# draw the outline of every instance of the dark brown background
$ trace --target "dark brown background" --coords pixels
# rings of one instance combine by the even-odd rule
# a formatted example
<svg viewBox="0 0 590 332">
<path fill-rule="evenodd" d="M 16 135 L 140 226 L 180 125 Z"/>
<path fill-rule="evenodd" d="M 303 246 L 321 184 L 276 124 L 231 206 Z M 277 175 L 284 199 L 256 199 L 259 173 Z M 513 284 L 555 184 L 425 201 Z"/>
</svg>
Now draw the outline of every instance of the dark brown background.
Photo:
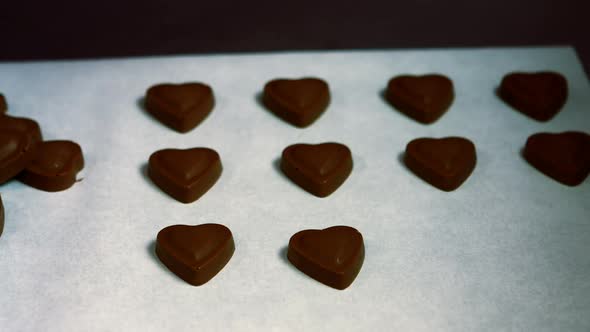
<svg viewBox="0 0 590 332">
<path fill-rule="evenodd" d="M 344 2 L 335 0 L 297 1 L 210 1 L 109 1 L 96 2 L 78 1 L 46 1 L 37 4 L 23 1 L 8 4 L 4 0 L 0 9 L 0 60 L 127 56 L 190 53 L 241 52 L 283 50 L 382 48 L 453 47 L 530 45 L 565 44 L 574 45 L 588 70 L 590 66 L 590 25 L 586 17 L 590 14 L 590 1 L 508 0 L 487 1 L 437 0 Z"/>
</svg>

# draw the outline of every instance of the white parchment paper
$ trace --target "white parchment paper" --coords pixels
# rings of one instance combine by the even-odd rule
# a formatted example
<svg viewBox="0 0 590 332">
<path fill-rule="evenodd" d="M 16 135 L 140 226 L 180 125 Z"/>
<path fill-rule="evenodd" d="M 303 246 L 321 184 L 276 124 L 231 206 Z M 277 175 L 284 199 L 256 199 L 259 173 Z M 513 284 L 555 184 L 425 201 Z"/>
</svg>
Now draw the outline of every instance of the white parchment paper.
<svg viewBox="0 0 590 332">
<path fill-rule="evenodd" d="M 45 139 L 72 139 L 82 146 L 87 164 L 79 176 L 84 179 L 66 192 L 46 193 L 14 181 L 0 187 L 6 211 L 6 226 L 0 241 L 0 331 L 562 331 L 590 331 L 590 180 L 577 187 L 563 186 L 533 169 L 519 154 L 528 136 L 540 131 L 590 130 L 590 86 L 572 47 L 547 48 L 323 52 L 138 58 L 107 60 L 0 63 L 0 90 L 7 97 L 10 115 L 34 118 L 40 123 Z M 291 267 L 284 255 L 290 236 L 299 230 L 344 224 L 358 228 L 365 238 L 366 263 L 352 286 L 342 292 L 329 288 Z M 197 224 L 211 222 L 222 223 L 233 231 L 237 250 L 229 263 L 214 279 L 199 288 L 188 285 L 166 269 L 153 254 L 156 232 L 171 224 Z M 225 172 L 215 186 L 198 201 L 186 206 L 167 196 L 147 179 L 144 168 L 150 153 L 162 148 L 186 148 L 201 146 L 213 148 L 221 154 Z M 399 160 L 407 142 L 417 137 L 439 137 L 453 135 L 469 137 L 477 146 L 478 164 L 470 178 L 456 192 L 446 193 L 432 187 L 408 171 Z M 354 169 L 348 180 L 331 196 L 320 200 L 294 185 L 278 171 L 276 163 L 283 148 L 293 143 L 317 143 L 328 141 L 342 142 L 353 150 Z M 199 127 L 187 134 L 175 133 L 149 116 L 141 107 L 141 97 L 152 83 L 202 81 L 213 86 L 217 103 L 213 112 Z M 332 103 L 324 115 L 308 129 L 294 128 L 263 109 L 256 99 L 265 82 L 276 77 L 321 76 L 331 85 Z M 570 95 L 564 110 L 548 123 L 536 122 L 511 109 L 493 94 L 505 72 L 555 70 L 568 78 Z M 390 77 L 401 74 L 439 72 L 453 78 L 457 97 L 451 109 L 436 123 L 423 126 L 391 108 L 380 95 Z"/>
</svg>

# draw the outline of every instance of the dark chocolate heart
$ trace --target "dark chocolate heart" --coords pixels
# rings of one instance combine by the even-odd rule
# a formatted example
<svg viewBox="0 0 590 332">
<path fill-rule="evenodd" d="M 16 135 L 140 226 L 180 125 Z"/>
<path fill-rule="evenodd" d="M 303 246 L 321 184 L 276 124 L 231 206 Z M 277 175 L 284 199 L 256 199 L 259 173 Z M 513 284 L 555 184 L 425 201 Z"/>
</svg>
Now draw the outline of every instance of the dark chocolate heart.
<svg viewBox="0 0 590 332">
<path fill-rule="evenodd" d="M 326 197 L 335 191 L 347 178 L 351 172 L 353 167 L 353 162 L 351 152 L 347 146 L 337 143 L 324 143 L 315 145 L 305 144 L 296 144 L 285 148 L 282 154 L 281 165 L 282 171 L 295 183 L 312 194 L 321 197 Z"/>
<path fill-rule="evenodd" d="M 0 184 L 4 183 L 19 173 L 29 164 L 34 157 L 37 144 L 26 132 L 14 129 L 0 129 Z"/>
<path fill-rule="evenodd" d="M 469 177 L 476 165 L 476 152 L 474 144 L 470 140 L 459 137 L 448 137 L 439 139 L 429 138 L 423 138 L 415 139 L 407 144 L 404 159 L 406 166 L 423 180 L 444 191 L 451 191 L 457 188 Z"/>
<path fill-rule="evenodd" d="M 182 84 L 161 84 L 153 86 L 149 88 L 146 95 L 145 104 L 147 111 L 163 123 L 173 129 L 183 133 L 189 131 L 194 128 L 206 118 L 212 110 L 215 102 L 212 89 L 208 85 L 200 83 L 186 83 Z"/>
<path fill-rule="evenodd" d="M 161 230 L 157 235 L 156 248 L 156 254 L 165 266 L 182 279 L 194 286 L 202 285 L 214 277 L 228 263 L 234 252 L 235 248 L 232 233 L 227 227 L 217 224 L 204 224 L 196 226 L 180 225 L 169 226 Z"/>
<path fill-rule="evenodd" d="M 590 172 L 590 135 L 580 132 L 574 132 L 570 131 L 556 134 L 548 133 L 538 133 L 531 136 L 527 140 L 523 154 L 526 160 L 537 169 L 548 176 L 566 185 L 573 186 L 579 185 L 583 182 Z"/>
<path fill-rule="evenodd" d="M 19 175 L 18 178 L 23 183 L 41 190 L 52 192 L 61 191 L 70 188 L 76 181 L 76 175 L 84 166 L 84 161 L 81 148 L 77 143 L 70 141 L 57 140 L 55 141 L 46 141 L 38 144 L 37 151 L 34 158 Z"/>
<path fill-rule="evenodd" d="M 404 75 L 395 77 L 390 80 L 386 92 L 386 99 L 397 109 L 412 118 L 418 121 L 426 124 L 433 123 L 445 113 L 452 103 L 454 99 L 454 89 L 452 81 L 445 76 L 437 74 L 428 74 L 430 75 L 418 76 Z"/>
<path fill-rule="evenodd" d="M 41 130 L 37 122 L 31 119 L 27 118 L 13 117 L 8 115 L 0 116 L 0 131 L 11 130 L 16 130 L 25 133 L 33 142 L 35 144 L 42 141 L 42 137 Z"/>
<path fill-rule="evenodd" d="M 263 101 L 267 108 L 286 121 L 298 127 L 306 127 L 312 123 L 323 113 L 330 103 L 330 93 L 328 84 L 323 80 L 315 78 L 304 78 L 300 79 L 276 79 L 269 82 L 264 86 Z"/>
<path fill-rule="evenodd" d="M 287 256 L 290 262 L 301 271 L 313 278 L 327 285 L 337 289 L 345 289 L 354 281 L 362 266 L 364 259 L 364 246 L 362 234 L 354 228 L 346 226 L 336 226 L 321 230 L 302 230 L 290 238 Z"/>
<path fill-rule="evenodd" d="M 547 72 L 529 73 L 515 72 L 507 75 L 503 78 L 498 92 L 500 97 L 507 103 L 520 112 L 538 121 L 547 121 L 554 117 L 561 109 L 567 100 L 568 92 L 568 88 L 567 81 L 563 75 L 553 72 Z"/>
<path fill-rule="evenodd" d="M 152 181 L 168 194 L 179 201 L 185 203 L 189 203 L 195 201 L 211 188 L 220 176 L 222 171 L 222 166 L 220 158 L 217 152 L 211 149 L 205 148 L 194 148 L 185 150 L 175 149 L 167 149 L 156 151 L 149 157 L 148 174 Z"/>
</svg>

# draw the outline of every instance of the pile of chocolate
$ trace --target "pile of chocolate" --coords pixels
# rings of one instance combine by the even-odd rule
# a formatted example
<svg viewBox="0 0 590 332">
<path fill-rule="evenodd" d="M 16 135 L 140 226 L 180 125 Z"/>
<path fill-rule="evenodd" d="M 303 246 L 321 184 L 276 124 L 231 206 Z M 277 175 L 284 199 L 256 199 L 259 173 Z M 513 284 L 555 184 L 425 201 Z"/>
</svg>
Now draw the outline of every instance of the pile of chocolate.
<svg viewBox="0 0 590 332">
<path fill-rule="evenodd" d="M 311 277 L 331 287 L 343 290 L 352 283 L 362 267 L 364 256 L 363 237 L 359 231 L 349 226 L 335 226 L 322 230 L 303 230 L 292 236 L 289 242 L 287 257 L 292 264 Z M 196 226 L 178 225 L 166 227 L 158 233 L 156 244 L 156 252 L 161 261 L 172 271 L 190 284 L 201 285 L 211 279 L 228 263 L 235 249 L 231 232 L 226 226 L 215 224 L 205 224 Z M 148 174 L 154 183 L 170 196 L 183 203 L 194 202 L 212 187 L 221 175 L 222 166 L 219 154 L 210 148 L 197 147 L 189 149 L 166 149 L 154 152 L 149 159 Z M 463 184 L 476 167 L 476 148 L 472 141 L 463 137 L 423 138 L 411 140 L 405 148 L 404 162 L 409 169 L 426 182 L 443 191 L 453 191 Z M 319 144 L 296 144 L 286 147 L 282 153 L 280 168 L 287 177 L 306 191 L 318 197 L 327 197 L 343 184 L 353 169 L 352 153 L 347 146 L 333 141 Z M 541 133 L 530 136 L 525 144 L 523 156 L 533 166 L 546 175 L 566 185 L 575 186 L 583 182 L 590 172 L 590 135 L 579 132 Z M 396 109 L 411 118 L 424 124 L 435 123 L 450 108 L 455 97 L 453 83 L 448 77 L 438 74 L 420 76 L 403 75 L 391 78 L 383 96 Z M 538 121 L 548 121 L 560 111 L 567 100 L 568 90 L 566 79 L 560 74 L 552 72 L 510 73 L 504 77 L 497 92 L 498 96 L 516 110 Z M 214 109 L 213 89 L 204 83 L 186 83 L 182 84 L 159 84 L 148 89 L 145 106 L 147 111 L 164 124 L 178 132 L 185 133 L 196 127 Z M 303 128 L 309 126 L 325 112 L 330 103 L 330 88 L 324 80 L 317 78 L 275 79 L 265 84 L 262 95 L 262 102 L 271 112 L 292 125 Z"/>
<path fill-rule="evenodd" d="M 43 141 L 41 130 L 37 122 L 31 119 L 15 117 L 6 114 L 8 108 L 4 96 L 0 93 L 0 186 L 14 178 L 32 187 L 49 192 L 61 191 L 70 188 L 76 181 L 76 175 L 83 168 L 84 162 L 81 148 L 76 142 L 61 140 Z M 4 208 L 0 199 L 0 235 L 2 234 L 4 222 Z"/>
</svg>

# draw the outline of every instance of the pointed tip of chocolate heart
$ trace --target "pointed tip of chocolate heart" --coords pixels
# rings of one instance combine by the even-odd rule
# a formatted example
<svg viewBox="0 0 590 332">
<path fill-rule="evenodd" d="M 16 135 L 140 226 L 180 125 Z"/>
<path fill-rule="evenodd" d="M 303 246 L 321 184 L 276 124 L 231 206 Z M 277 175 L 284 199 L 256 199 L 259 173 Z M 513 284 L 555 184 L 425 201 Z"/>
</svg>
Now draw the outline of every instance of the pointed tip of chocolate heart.
<svg viewBox="0 0 590 332">
<path fill-rule="evenodd" d="M 566 78 L 560 73 L 548 71 L 540 72 L 512 72 L 505 75 L 502 80 L 497 92 L 499 97 L 510 106 L 521 113 L 535 120 L 543 122 L 551 120 L 555 115 L 561 111 L 567 100 L 568 94 L 568 86 Z"/>
<path fill-rule="evenodd" d="M 337 289 L 342 290 L 350 286 L 360 271 L 363 264 L 365 255 L 363 238 L 361 233 L 353 227 L 345 226 L 335 226 L 320 230 L 303 230 L 293 235 L 289 242 L 287 257 L 294 266 L 309 276 L 324 284 Z"/>
<path fill-rule="evenodd" d="M 262 101 L 266 108 L 282 119 L 295 126 L 303 128 L 309 126 L 319 118 L 327 108 L 330 102 L 330 92 L 328 84 L 323 79 L 309 77 L 298 79 L 275 79 L 266 83 L 263 90 Z"/>
<path fill-rule="evenodd" d="M 164 228 L 157 235 L 155 251 L 158 257 L 165 266 L 179 277 L 194 286 L 199 286 L 208 282 L 224 268 L 231 258 L 235 250 L 235 246 L 232 233 L 229 228 L 223 225 L 210 223 L 193 226 L 187 225 L 175 225 Z"/>
<path fill-rule="evenodd" d="M 166 126 L 181 133 L 185 133 L 193 129 L 197 126 L 210 114 L 214 107 L 215 101 L 212 88 L 208 85 L 198 82 L 192 82 L 188 83 L 176 84 L 165 83 L 152 86 L 147 90 L 145 100 L 145 110 Z"/>
<path fill-rule="evenodd" d="M 413 119 L 424 124 L 431 124 L 438 120 L 450 107 L 454 99 L 454 88 L 452 80 L 443 75 L 437 74 L 416 75 L 403 75 L 392 78 L 388 83 L 385 94 L 385 99 L 396 109 Z"/>
<path fill-rule="evenodd" d="M 420 138 L 412 140 L 407 144 L 404 156 L 404 163 L 411 171 L 424 180 L 434 186 L 444 191 L 452 191 L 456 189 L 470 176 L 476 165 L 476 152 L 475 145 L 468 139 L 461 137 L 447 137 L 443 138 Z"/>
<path fill-rule="evenodd" d="M 218 153 L 214 150 L 207 148 L 194 148 L 190 149 L 165 149 L 154 152 L 149 158 L 148 167 L 148 174 L 152 181 L 166 193 L 177 200 L 183 203 L 190 203 L 195 201 L 207 192 L 217 181 L 221 175 L 222 171 L 222 164 Z"/>
<path fill-rule="evenodd" d="M 580 184 L 587 178 L 590 173 L 590 135 L 582 132 L 569 131 L 560 133 L 538 133 L 530 136 L 527 140 L 523 152 L 523 156 L 527 162 L 533 166 L 542 173 L 559 182 L 565 185 L 572 186 L 576 186 Z"/>
<path fill-rule="evenodd" d="M 348 147 L 342 144 L 330 142 L 313 145 L 314 144 L 296 144 L 289 146 L 283 150 L 281 161 L 281 169 L 286 176 L 302 188 L 312 194 L 319 197 L 324 197 L 328 196 L 338 189 L 345 181 L 352 171 L 353 167 L 352 153 Z"/>
</svg>

